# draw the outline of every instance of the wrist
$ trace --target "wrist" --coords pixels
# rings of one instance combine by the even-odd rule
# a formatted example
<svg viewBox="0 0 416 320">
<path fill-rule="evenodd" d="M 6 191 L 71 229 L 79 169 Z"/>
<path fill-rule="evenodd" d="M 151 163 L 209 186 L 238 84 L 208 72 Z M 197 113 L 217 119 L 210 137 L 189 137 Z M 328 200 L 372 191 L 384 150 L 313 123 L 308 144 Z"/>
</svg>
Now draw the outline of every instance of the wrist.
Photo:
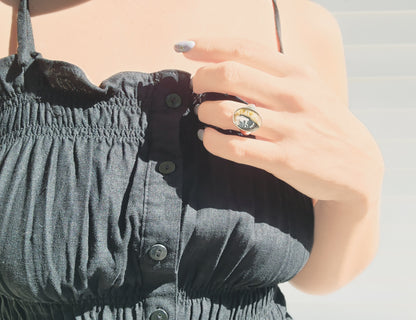
<svg viewBox="0 0 416 320">
<path fill-rule="evenodd" d="M 379 166 L 373 165 L 372 170 L 368 169 L 366 178 L 357 179 L 356 183 L 356 187 L 353 191 L 345 193 L 342 197 L 330 201 L 334 205 L 352 208 L 356 214 L 361 216 L 373 212 L 377 212 L 380 204 L 382 189 L 382 185 L 384 174 L 384 166 Z"/>
<path fill-rule="evenodd" d="M 374 191 L 363 194 L 359 196 L 352 197 L 352 196 L 337 200 L 319 200 L 314 207 L 316 211 L 322 210 L 326 211 L 335 212 L 338 214 L 348 214 L 351 218 L 355 218 L 360 219 L 370 215 L 377 215 L 379 211 L 381 196 L 381 187 L 379 191 Z"/>
</svg>

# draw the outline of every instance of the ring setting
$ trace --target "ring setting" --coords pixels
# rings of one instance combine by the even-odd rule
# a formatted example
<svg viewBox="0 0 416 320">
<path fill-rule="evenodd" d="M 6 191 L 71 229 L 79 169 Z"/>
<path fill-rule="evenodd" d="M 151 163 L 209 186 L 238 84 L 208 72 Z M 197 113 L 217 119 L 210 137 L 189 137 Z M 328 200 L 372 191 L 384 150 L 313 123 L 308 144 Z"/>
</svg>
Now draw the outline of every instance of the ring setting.
<svg viewBox="0 0 416 320">
<path fill-rule="evenodd" d="M 245 135 L 250 134 L 260 128 L 262 123 L 262 119 L 259 113 L 254 109 L 256 108 L 254 104 L 248 104 L 248 105 L 236 109 L 233 114 L 233 122 L 236 127 Z"/>
</svg>

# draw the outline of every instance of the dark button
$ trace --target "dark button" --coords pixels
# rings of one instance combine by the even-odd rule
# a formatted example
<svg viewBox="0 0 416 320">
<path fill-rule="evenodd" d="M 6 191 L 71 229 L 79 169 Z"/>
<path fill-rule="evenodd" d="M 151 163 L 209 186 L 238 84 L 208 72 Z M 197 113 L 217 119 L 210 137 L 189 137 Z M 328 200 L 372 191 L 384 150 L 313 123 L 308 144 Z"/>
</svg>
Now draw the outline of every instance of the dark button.
<svg viewBox="0 0 416 320">
<path fill-rule="evenodd" d="M 160 163 L 157 169 L 160 173 L 165 174 L 163 175 L 169 174 L 175 171 L 176 167 L 175 163 L 171 161 L 165 161 Z"/>
<path fill-rule="evenodd" d="M 158 244 L 156 244 L 152 246 L 149 252 L 149 256 L 154 260 L 160 261 L 161 260 L 165 259 L 167 255 L 167 249 L 164 245 Z"/>
<path fill-rule="evenodd" d="M 165 310 L 161 309 L 157 309 L 157 310 L 153 312 L 150 316 L 150 320 L 167 320 L 169 319 L 168 315 Z"/>
<path fill-rule="evenodd" d="M 165 101 L 166 105 L 171 108 L 176 108 L 180 107 L 182 103 L 182 99 L 181 96 L 175 93 L 171 93 L 166 96 Z"/>
</svg>

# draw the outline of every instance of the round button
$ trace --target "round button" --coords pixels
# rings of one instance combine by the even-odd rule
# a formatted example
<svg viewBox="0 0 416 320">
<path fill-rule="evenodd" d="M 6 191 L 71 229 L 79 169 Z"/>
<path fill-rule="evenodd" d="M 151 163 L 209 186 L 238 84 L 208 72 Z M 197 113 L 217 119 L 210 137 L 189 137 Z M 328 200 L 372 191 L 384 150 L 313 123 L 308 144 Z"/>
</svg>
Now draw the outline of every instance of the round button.
<svg viewBox="0 0 416 320">
<path fill-rule="evenodd" d="M 169 319 L 168 315 L 166 311 L 162 309 L 157 309 L 157 310 L 153 312 L 150 316 L 150 320 L 167 320 Z"/>
<path fill-rule="evenodd" d="M 149 252 L 149 256 L 154 260 L 160 261 L 161 260 L 165 259 L 167 255 L 167 249 L 164 245 L 158 244 L 156 244 L 152 246 Z"/>
<path fill-rule="evenodd" d="M 165 174 L 163 175 L 169 174 L 175 171 L 176 167 L 175 163 L 171 161 L 165 161 L 160 163 L 157 169 L 160 173 Z"/>
<path fill-rule="evenodd" d="M 182 103 L 182 99 L 181 96 L 176 93 L 170 93 L 172 94 L 168 94 L 165 99 L 166 105 L 171 108 L 176 108 L 180 107 Z"/>
</svg>

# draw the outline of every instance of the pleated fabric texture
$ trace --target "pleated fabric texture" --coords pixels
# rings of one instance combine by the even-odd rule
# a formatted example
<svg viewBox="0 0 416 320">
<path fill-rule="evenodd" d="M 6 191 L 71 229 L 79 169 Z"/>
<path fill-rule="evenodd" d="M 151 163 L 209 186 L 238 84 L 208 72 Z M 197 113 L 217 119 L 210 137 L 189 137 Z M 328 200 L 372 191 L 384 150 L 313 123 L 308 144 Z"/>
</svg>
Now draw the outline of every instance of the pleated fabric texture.
<svg viewBox="0 0 416 320">
<path fill-rule="evenodd" d="M 98 86 L 91 83 L 80 68 L 68 62 L 45 59 L 34 47 L 27 0 L 21 0 L 18 21 L 19 50 L 17 54 L 0 59 L 0 320 L 27 319 L 141 319 L 160 320 L 291 319 L 278 284 L 289 280 L 299 272 L 308 260 L 313 242 L 313 206 L 310 198 L 265 171 L 219 158 L 207 152 L 197 137 L 197 130 L 204 127 L 193 111 L 195 105 L 206 100 L 230 100 L 246 103 L 238 97 L 214 92 L 199 94 L 193 92 L 189 73 L 178 69 L 162 70 L 154 73 L 122 72 L 109 77 Z M 217 129 L 226 134 L 240 134 L 234 131 Z M 156 249 L 164 255 L 158 259 L 154 253 Z M 277 28 L 279 20 L 275 5 Z"/>
</svg>

